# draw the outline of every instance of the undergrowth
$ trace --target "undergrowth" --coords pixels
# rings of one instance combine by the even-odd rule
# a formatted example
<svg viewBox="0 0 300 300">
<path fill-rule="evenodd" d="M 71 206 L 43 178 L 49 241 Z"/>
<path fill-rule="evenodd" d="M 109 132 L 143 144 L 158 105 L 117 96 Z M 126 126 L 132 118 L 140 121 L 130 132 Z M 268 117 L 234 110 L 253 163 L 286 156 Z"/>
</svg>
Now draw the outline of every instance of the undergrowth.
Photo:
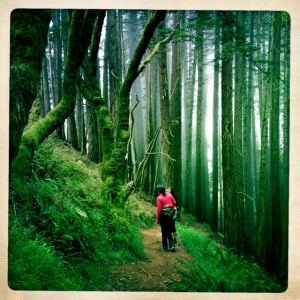
<svg viewBox="0 0 300 300">
<path fill-rule="evenodd" d="M 182 266 L 177 269 L 182 275 L 183 281 L 176 284 L 179 289 L 183 291 L 204 292 L 263 292 L 270 293 L 283 292 L 284 288 L 264 270 L 258 266 L 252 258 L 237 255 L 223 248 L 204 233 L 191 227 L 187 226 L 182 223 L 176 225 L 182 242 L 185 246 L 187 250 L 193 257 L 193 261 L 181 261 Z"/>
<path fill-rule="evenodd" d="M 11 288 L 17 290 L 113 290 L 112 284 L 107 279 L 112 266 L 135 261 L 137 259 L 144 259 L 144 251 L 140 229 L 152 226 L 155 222 L 155 208 L 141 193 L 132 193 L 123 208 L 103 199 L 107 188 L 101 184 L 101 167 L 91 162 L 84 156 L 62 142 L 50 137 L 40 147 L 36 153 L 24 189 L 28 190 L 29 198 L 22 199 L 12 190 L 10 191 L 8 273 L 8 283 Z M 221 247 L 201 231 L 179 222 L 177 228 L 181 242 L 193 257 L 193 261 L 181 261 L 181 267 L 177 267 L 183 278 L 181 282 L 175 282 L 175 290 L 198 292 L 283 292 L 283 288 L 251 259 L 246 257 L 240 257 Z M 112 181 L 110 189 L 115 185 Z"/>
<path fill-rule="evenodd" d="M 110 284 L 107 280 L 107 274 L 112 264 L 128 262 L 140 258 L 144 258 L 144 252 L 140 230 L 137 225 L 133 222 L 134 214 L 126 213 L 124 208 L 117 208 L 109 201 L 104 201 L 100 198 L 101 190 L 101 175 L 99 165 L 93 163 L 76 151 L 50 136 L 40 147 L 36 153 L 28 179 L 26 188 L 29 192 L 29 199 L 21 199 L 14 191 L 10 190 L 9 236 L 8 283 L 12 289 L 21 290 L 110 290 Z M 141 219 L 140 226 L 147 221 Z"/>
</svg>

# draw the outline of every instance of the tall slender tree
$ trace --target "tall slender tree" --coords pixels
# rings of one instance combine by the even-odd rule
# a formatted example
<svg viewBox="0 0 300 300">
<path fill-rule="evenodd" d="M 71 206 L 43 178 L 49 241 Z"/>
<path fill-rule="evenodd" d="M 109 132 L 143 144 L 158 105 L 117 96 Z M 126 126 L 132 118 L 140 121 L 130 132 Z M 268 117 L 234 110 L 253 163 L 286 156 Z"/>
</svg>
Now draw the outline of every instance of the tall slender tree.
<svg viewBox="0 0 300 300">
<path fill-rule="evenodd" d="M 213 146 L 212 161 L 212 181 L 213 179 L 212 188 L 212 229 L 217 232 L 219 228 L 218 224 L 219 224 L 219 176 L 219 126 L 219 86 L 220 64 L 220 30 L 219 13 L 215 13 L 215 32 L 214 59 L 214 71 L 213 94 L 213 138 L 212 142 Z"/>
<path fill-rule="evenodd" d="M 223 177 L 224 212 L 224 241 L 226 246 L 235 248 L 238 253 L 243 253 L 244 244 L 239 230 L 244 227 L 243 210 L 241 203 L 237 197 L 235 185 L 236 183 L 236 167 L 234 164 L 234 159 L 233 120 L 233 88 L 232 84 L 233 74 L 233 30 L 235 25 L 234 14 L 233 12 L 222 12 L 222 155 Z"/>
<path fill-rule="evenodd" d="M 180 39 L 174 38 L 172 45 L 172 64 L 171 83 L 170 110 L 172 118 L 171 122 L 175 124 L 172 129 L 172 136 L 171 155 L 174 160 L 174 168 L 171 185 L 174 189 L 178 207 L 181 207 L 181 199 L 182 189 L 181 185 L 182 179 L 182 130 L 181 93 L 181 54 Z M 173 14 L 173 27 L 176 28 L 177 27 L 180 31 L 180 16 L 181 12 L 178 11 Z"/>
<path fill-rule="evenodd" d="M 197 18 L 196 41 L 196 50 L 198 53 L 197 58 L 197 72 L 198 76 L 197 80 L 198 84 L 197 103 L 197 118 L 196 141 L 196 189 L 195 210 L 195 214 L 198 221 L 205 222 L 209 222 L 209 205 L 210 199 L 208 191 L 208 176 L 207 153 L 205 130 L 206 103 L 205 99 L 204 82 L 204 32 L 206 13 L 198 12 Z"/>
<path fill-rule="evenodd" d="M 249 201 L 246 197 L 244 191 L 243 160 L 243 142 L 242 144 L 243 136 L 243 119 L 252 118 L 243 111 L 243 101 L 245 101 L 245 83 L 246 79 L 245 72 L 246 67 L 244 51 L 245 39 L 244 27 L 245 21 L 245 16 L 243 12 L 237 12 L 236 18 L 237 26 L 236 33 L 235 70 L 235 81 L 234 114 L 234 122 L 233 139 L 234 145 L 233 152 L 235 163 L 235 200 L 238 206 L 241 220 L 245 220 L 245 210 L 244 205 L 245 201 Z M 238 239 L 244 243 L 243 239 L 247 240 L 245 227 L 243 222 L 239 228 L 238 233 Z M 251 178 L 247 178 L 248 181 Z M 242 252 L 245 249 L 241 249 Z"/>
<path fill-rule="evenodd" d="M 281 127 L 279 119 L 280 87 L 280 83 L 281 41 L 281 12 L 274 12 L 273 19 L 273 41 L 271 50 L 272 54 L 271 67 L 271 87 L 272 91 L 271 98 L 271 114 L 270 131 L 271 161 L 271 181 L 272 187 L 271 191 L 272 203 L 272 232 L 273 252 L 269 253 L 267 263 L 269 262 L 268 269 L 279 276 L 282 252 L 282 240 L 283 234 L 282 221 L 283 223 L 282 214 L 282 201 L 280 197 L 280 127 Z"/>
<path fill-rule="evenodd" d="M 164 185 L 168 186 L 171 185 L 171 178 L 170 174 L 173 174 L 171 167 L 173 166 L 171 159 L 173 159 L 169 155 L 171 152 L 171 143 L 170 138 L 171 140 L 170 129 L 171 131 L 170 124 L 170 113 L 169 90 L 167 60 L 167 49 L 165 45 L 164 45 L 161 50 L 159 54 L 159 80 L 160 102 L 161 104 L 160 108 L 161 112 L 161 117 L 162 137 L 161 135 L 162 143 L 162 156 L 163 168 L 162 172 Z M 159 27 L 159 32 L 163 32 L 165 29 L 165 21 L 163 21 Z M 160 36 L 161 40 L 163 38 Z"/>
</svg>

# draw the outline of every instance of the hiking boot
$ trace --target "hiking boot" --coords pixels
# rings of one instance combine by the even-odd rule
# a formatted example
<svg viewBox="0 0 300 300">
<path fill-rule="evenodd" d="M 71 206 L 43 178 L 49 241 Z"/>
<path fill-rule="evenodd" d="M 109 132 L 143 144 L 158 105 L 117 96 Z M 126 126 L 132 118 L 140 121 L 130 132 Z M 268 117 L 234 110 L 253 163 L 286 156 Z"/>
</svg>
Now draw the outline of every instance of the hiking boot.
<svg viewBox="0 0 300 300">
<path fill-rule="evenodd" d="M 172 252 L 175 252 L 175 250 L 176 252 L 175 247 L 173 247 L 169 250 Z"/>
</svg>

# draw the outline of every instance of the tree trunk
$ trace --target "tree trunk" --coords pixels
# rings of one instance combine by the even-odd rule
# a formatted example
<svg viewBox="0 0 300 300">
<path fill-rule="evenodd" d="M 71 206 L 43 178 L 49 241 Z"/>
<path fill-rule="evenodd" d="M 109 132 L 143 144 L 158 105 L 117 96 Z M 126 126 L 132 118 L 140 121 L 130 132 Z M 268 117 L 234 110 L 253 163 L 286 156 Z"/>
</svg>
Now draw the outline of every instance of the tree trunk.
<svg viewBox="0 0 300 300">
<path fill-rule="evenodd" d="M 196 32 L 197 37 L 195 50 L 198 53 L 197 58 L 198 89 L 197 100 L 197 117 L 196 140 L 196 186 L 195 209 L 195 214 L 197 221 L 202 222 L 208 222 L 208 217 L 207 215 L 208 211 L 208 204 L 209 198 L 207 194 L 208 187 L 207 183 L 207 161 L 205 148 L 206 144 L 205 129 L 205 113 L 204 85 L 204 41 L 203 43 L 204 36 L 204 32 L 203 13 L 198 13 L 198 22 Z"/>
<path fill-rule="evenodd" d="M 219 205 L 218 206 L 219 198 L 219 147 L 219 88 L 220 61 L 219 63 L 220 56 L 220 28 L 219 15 L 220 14 L 216 13 L 215 30 L 215 46 L 214 69 L 214 79 L 213 90 L 214 88 L 213 97 L 213 142 L 212 173 L 213 179 L 212 177 L 213 182 L 212 201 L 212 229 L 217 232 L 219 228 L 218 225 L 218 215 L 219 215 L 218 211 Z"/>
<path fill-rule="evenodd" d="M 74 109 L 69 116 L 67 120 L 67 140 L 68 142 L 74 149 L 79 150 L 79 148 L 77 132 L 75 118 L 75 114 Z"/>
<path fill-rule="evenodd" d="M 61 100 L 62 94 L 62 49 L 61 26 L 61 11 L 53 8 L 52 12 L 53 16 L 52 21 L 53 19 L 53 47 L 54 53 L 53 62 L 54 66 L 53 73 L 53 89 L 55 92 L 53 96 L 55 97 L 54 102 L 56 106 Z M 57 128 L 56 133 L 59 138 L 63 140 L 65 138 L 64 129 L 64 124 L 63 124 Z M 74 147 L 77 149 L 78 147 L 76 142 L 77 136 L 70 139 L 71 144 L 74 143 Z M 75 120 L 70 120 L 69 124 L 73 124 L 71 126 L 75 123 Z M 71 128 L 70 132 L 74 132 L 74 128 Z"/>
<path fill-rule="evenodd" d="M 235 169 L 233 153 L 233 109 L 232 104 L 233 100 L 232 81 L 233 55 L 233 39 L 234 17 L 232 12 L 222 12 L 222 73 L 222 154 L 223 176 L 224 217 L 224 242 L 227 247 L 235 248 L 238 252 L 241 246 L 237 237 L 238 236 L 239 212 L 237 209 L 235 201 L 236 194 L 235 193 Z"/>
<path fill-rule="evenodd" d="M 126 192 L 125 193 L 123 187 L 126 180 L 127 158 L 127 150 L 129 135 L 129 114 L 130 92 L 131 87 L 134 81 L 144 68 L 145 66 L 139 67 L 143 56 L 148 46 L 156 28 L 165 17 L 166 13 L 165 11 L 157 11 L 150 19 L 147 23 L 130 64 L 123 82 L 122 82 L 118 98 L 118 110 L 117 139 L 116 146 L 113 151 L 111 158 L 107 161 L 103 161 L 102 175 L 105 182 L 106 190 L 104 197 L 106 196 L 110 199 L 124 204 L 128 196 Z"/>
<path fill-rule="evenodd" d="M 10 58 L 11 63 L 10 70 L 10 123 L 9 146 L 9 158 L 10 164 L 16 157 L 18 153 L 22 134 L 28 120 L 30 110 L 37 93 L 37 89 L 42 68 L 42 62 L 44 57 L 47 40 L 47 35 L 49 24 L 51 17 L 51 11 L 47 10 L 25 10 L 19 9 L 13 11 L 11 15 L 11 35 Z"/>
<path fill-rule="evenodd" d="M 282 201 L 280 197 L 280 139 L 281 125 L 279 120 L 280 84 L 280 65 L 281 57 L 280 59 L 281 49 L 281 12 L 275 12 L 273 22 L 273 36 L 274 38 L 272 46 L 272 53 L 271 68 L 272 72 L 271 77 L 272 86 L 271 117 L 271 124 L 270 145 L 272 150 L 271 153 L 271 182 L 272 186 L 271 190 L 272 204 L 272 229 L 273 251 L 269 253 L 270 261 L 268 268 L 271 272 L 277 276 L 280 274 L 281 270 L 282 244 L 283 231 L 282 222 Z"/>
<path fill-rule="evenodd" d="M 250 119 L 251 115 L 245 113 L 243 114 L 243 102 L 245 99 L 245 84 L 246 78 L 245 74 L 246 66 L 243 48 L 245 43 L 245 34 L 243 29 L 245 24 L 243 12 L 237 12 L 237 26 L 236 39 L 237 43 L 236 50 L 236 62 L 235 81 L 235 85 L 234 128 L 234 148 L 235 176 L 235 188 L 236 192 L 235 199 L 240 214 L 237 234 L 240 245 L 240 251 L 244 252 L 246 238 L 245 217 L 245 210 L 244 203 L 249 201 L 244 192 L 243 159 L 243 119 Z M 247 178 L 248 182 L 251 178 Z"/>
<path fill-rule="evenodd" d="M 259 167 L 259 185 L 257 209 L 257 222 L 256 245 L 256 256 L 258 261 L 261 265 L 265 265 L 268 250 L 272 251 L 271 239 L 270 222 L 271 215 L 270 213 L 271 209 L 269 204 L 270 202 L 270 192 L 268 184 L 270 166 L 268 160 L 269 125 L 271 94 L 271 87 L 269 81 L 267 81 L 266 86 L 262 85 L 263 81 L 263 76 L 259 79 L 260 95 L 260 119 L 261 141 L 260 166 Z M 271 35 L 269 43 L 272 44 Z M 271 61 L 271 57 L 269 57 L 267 61 Z"/>
<path fill-rule="evenodd" d="M 83 98 L 78 88 L 77 87 L 76 106 L 76 124 L 78 139 L 78 144 L 80 151 L 82 154 L 86 154 L 87 152 L 86 147 L 86 143 L 85 124 L 85 115 L 83 103 Z"/>
<path fill-rule="evenodd" d="M 90 103 L 87 103 L 87 132 L 88 152 L 88 158 L 92 161 L 96 163 L 99 163 L 100 158 L 99 153 L 99 142 L 98 125 L 97 116 L 94 109 Z"/>
<path fill-rule="evenodd" d="M 170 137 L 171 139 L 170 130 L 171 130 L 170 125 L 170 114 L 169 91 L 168 77 L 167 60 L 167 50 L 165 46 L 161 50 L 159 56 L 159 85 L 160 97 L 161 123 L 161 127 L 162 137 L 161 135 L 162 143 L 162 160 L 163 166 L 162 164 L 163 169 L 162 170 L 163 182 L 166 187 L 169 187 L 171 184 L 171 178 L 173 173 L 172 170 L 172 161 L 170 161 L 171 145 Z M 160 32 L 165 31 L 165 26 L 164 21 L 159 28 Z"/>
<path fill-rule="evenodd" d="M 193 122 L 194 96 L 195 91 L 196 69 L 196 65 L 198 52 L 190 46 L 193 43 L 184 42 L 182 47 L 183 69 L 183 84 L 184 88 L 183 92 L 184 96 L 185 118 L 185 134 L 184 134 L 186 162 L 185 165 L 185 177 L 182 179 L 185 183 L 185 195 L 183 198 L 185 208 L 188 213 L 194 211 L 192 199 L 196 197 L 195 192 L 195 168 L 193 162 L 194 161 L 192 153 L 193 153 L 193 142 L 192 144 L 193 136 Z M 187 16 L 187 12 L 182 12 L 182 25 L 188 24 L 189 20 Z"/>
<path fill-rule="evenodd" d="M 288 213 L 289 203 L 289 122 L 290 89 L 290 68 L 289 64 L 290 60 L 290 40 L 289 36 L 290 24 L 290 18 L 285 14 L 286 20 L 287 21 L 283 21 L 284 37 L 285 37 L 284 54 L 285 61 L 284 68 L 284 79 L 285 85 L 284 85 L 283 108 L 283 139 L 282 162 L 282 167 L 280 168 L 282 171 L 282 189 L 281 193 L 282 205 L 282 225 L 283 229 L 282 236 L 282 251 L 280 272 L 278 276 L 280 280 L 287 284 L 288 274 L 288 223 L 289 217 Z"/>
<path fill-rule="evenodd" d="M 172 151 L 171 157 L 175 159 L 173 173 L 175 175 L 170 174 L 172 179 L 170 186 L 175 190 L 177 205 L 179 207 L 181 207 L 182 183 L 182 138 L 181 131 L 182 127 L 181 106 L 181 63 L 180 40 L 176 39 L 173 43 L 172 50 L 172 66 L 171 89 L 171 96 L 170 100 L 171 112 L 171 120 L 174 124 L 171 129 L 173 138 L 172 139 L 171 151 Z M 175 12 L 173 16 L 173 27 L 175 28 L 180 22 L 180 16 L 181 12 Z"/>
<path fill-rule="evenodd" d="M 44 103 L 43 108 L 44 106 L 43 117 L 44 117 L 50 112 L 51 108 L 49 90 L 49 81 L 47 63 L 46 55 L 45 54 L 43 61 L 43 70 L 42 81 L 43 89 L 42 87 L 43 93 L 43 99 Z"/>
<path fill-rule="evenodd" d="M 69 39 L 68 58 L 66 63 L 63 87 L 62 100 L 46 117 L 38 122 L 23 134 L 18 156 L 14 160 L 12 164 L 12 177 L 16 183 L 19 181 L 25 180 L 26 171 L 30 169 L 30 163 L 33 157 L 35 151 L 44 139 L 48 137 L 57 127 L 61 125 L 74 109 L 76 98 L 76 83 L 77 71 L 83 60 L 86 51 L 91 39 L 91 35 L 95 18 L 96 16 L 95 11 L 88 11 L 86 18 L 84 18 L 85 12 L 84 10 L 75 10 L 72 14 L 72 18 Z M 82 31 L 81 35 L 77 34 Z M 15 184 L 14 188 L 18 188 Z"/>
</svg>

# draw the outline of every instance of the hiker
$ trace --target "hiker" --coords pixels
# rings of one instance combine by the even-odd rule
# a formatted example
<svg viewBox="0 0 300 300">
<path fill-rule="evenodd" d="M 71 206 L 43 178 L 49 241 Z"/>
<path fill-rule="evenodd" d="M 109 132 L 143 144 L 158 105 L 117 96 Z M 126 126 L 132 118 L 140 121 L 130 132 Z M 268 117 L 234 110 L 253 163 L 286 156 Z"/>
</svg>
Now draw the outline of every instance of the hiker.
<svg viewBox="0 0 300 300">
<path fill-rule="evenodd" d="M 160 194 L 157 198 L 157 216 L 156 223 L 161 225 L 162 237 L 162 244 L 164 251 L 170 251 L 175 252 L 175 248 L 174 243 L 172 236 L 172 232 L 174 229 L 174 222 L 173 218 L 175 214 L 176 201 L 172 194 L 166 191 L 164 185 L 158 185 L 157 188 Z"/>
</svg>

